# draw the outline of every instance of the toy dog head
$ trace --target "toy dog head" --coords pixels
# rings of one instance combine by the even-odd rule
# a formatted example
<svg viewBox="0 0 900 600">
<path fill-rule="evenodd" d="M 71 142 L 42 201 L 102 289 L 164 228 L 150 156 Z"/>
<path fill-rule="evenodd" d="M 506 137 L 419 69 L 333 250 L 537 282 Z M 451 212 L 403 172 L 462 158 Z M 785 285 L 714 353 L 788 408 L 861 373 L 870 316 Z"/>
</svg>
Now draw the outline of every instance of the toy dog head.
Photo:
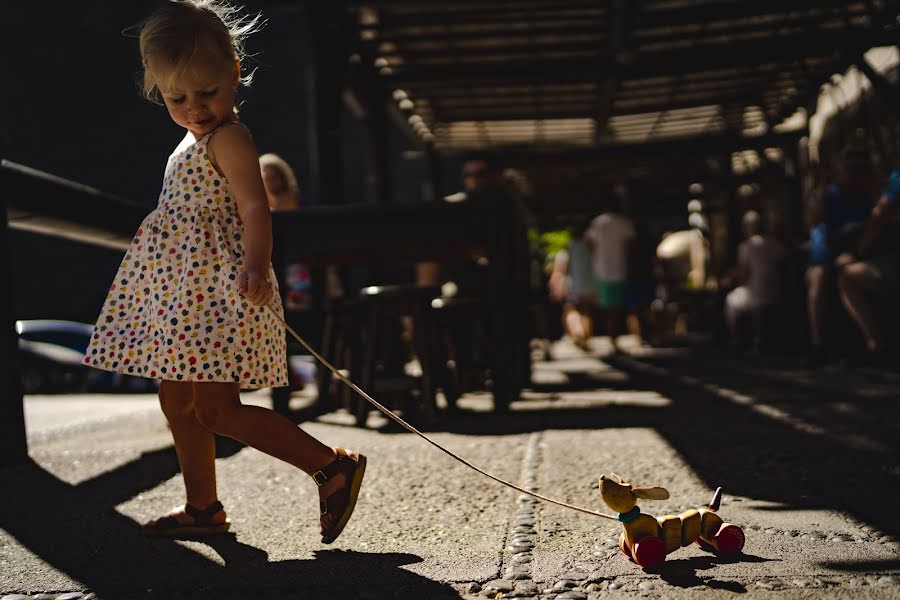
<svg viewBox="0 0 900 600">
<path fill-rule="evenodd" d="M 664 500 L 669 498 L 669 492 L 663 487 L 634 487 L 613 472 L 609 478 L 602 474 L 599 480 L 599 487 L 602 499 L 610 508 L 618 513 L 626 513 L 635 507 L 638 498 L 656 500 Z"/>
</svg>

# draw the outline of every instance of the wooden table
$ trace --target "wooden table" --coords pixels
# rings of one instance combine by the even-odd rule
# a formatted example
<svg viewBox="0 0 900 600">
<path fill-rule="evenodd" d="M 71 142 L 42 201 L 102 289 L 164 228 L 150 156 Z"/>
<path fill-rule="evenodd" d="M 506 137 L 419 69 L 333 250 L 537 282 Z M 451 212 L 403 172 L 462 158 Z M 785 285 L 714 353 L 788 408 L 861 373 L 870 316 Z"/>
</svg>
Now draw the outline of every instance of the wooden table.
<svg viewBox="0 0 900 600">
<path fill-rule="evenodd" d="M 277 271 L 282 271 L 286 262 L 300 262 L 313 267 L 331 265 L 381 265 L 434 260 L 443 263 L 472 260 L 473 255 L 487 258 L 488 284 L 479 296 L 487 304 L 490 317 L 490 346 L 494 376 L 493 396 L 496 410 L 505 410 L 518 395 L 528 378 L 527 289 L 528 258 L 525 228 L 510 205 L 501 201 L 480 200 L 476 202 L 449 203 L 439 202 L 389 207 L 366 205 L 327 207 L 308 207 L 292 213 L 274 213 L 273 218 L 274 241 L 273 262 Z"/>
<path fill-rule="evenodd" d="M 526 318 L 527 243 L 524 231 L 510 206 L 503 203 L 476 202 L 457 204 L 441 203 L 386 207 L 378 206 L 310 207 L 293 214 L 274 214 L 274 261 L 278 270 L 286 260 L 301 260 L 311 265 L 380 264 L 429 260 L 449 261 L 470 259 L 474 253 L 489 258 L 490 284 L 482 293 L 492 315 L 491 350 L 496 365 L 494 395 L 496 407 L 502 410 L 516 397 L 528 376 Z M 137 227 L 151 208 L 26 166 L 0 160 L 0 465 L 28 460 L 19 380 L 11 277 L 6 226 L 19 228 L 125 251 Z"/>
</svg>

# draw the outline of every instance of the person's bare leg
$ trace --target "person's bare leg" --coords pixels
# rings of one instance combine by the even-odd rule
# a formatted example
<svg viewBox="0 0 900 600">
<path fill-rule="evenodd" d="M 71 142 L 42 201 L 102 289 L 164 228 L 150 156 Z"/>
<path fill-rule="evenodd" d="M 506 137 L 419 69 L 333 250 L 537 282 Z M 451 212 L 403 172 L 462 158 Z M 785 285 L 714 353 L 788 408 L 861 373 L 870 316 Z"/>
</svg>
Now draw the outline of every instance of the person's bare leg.
<svg viewBox="0 0 900 600">
<path fill-rule="evenodd" d="M 565 331 L 576 345 L 582 344 L 586 338 L 580 313 L 574 305 L 567 303 L 564 307 L 563 322 Z"/>
<path fill-rule="evenodd" d="M 825 297 L 825 282 L 826 274 L 825 267 L 818 265 L 809 267 L 807 271 L 808 293 L 808 312 L 810 332 L 810 340 L 813 346 L 818 347 L 822 346 L 824 335 Z"/>
<path fill-rule="evenodd" d="M 617 343 L 617 338 L 620 332 L 620 327 L 623 320 L 624 308 L 620 306 L 607 308 L 605 312 L 605 318 L 606 332 L 609 336 L 613 351 L 614 352 L 620 352 Z"/>
<path fill-rule="evenodd" d="M 846 266 L 842 269 L 838 277 L 838 290 L 843 304 L 864 335 L 867 348 L 871 353 L 883 347 L 883 341 L 877 326 L 876 319 L 870 298 L 870 294 L 877 284 L 877 279 L 871 268 L 863 262 L 857 262 Z"/>
<path fill-rule="evenodd" d="M 281 459 L 311 475 L 333 461 L 336 456 L 335 450 L 321 443 L 285 417 L 267 408 L 241 404 L 239 394 L 239 384 L 235 383 L 194 383 L 194 408 L 198 422 L 211 431 L 230 437 L 269 455 Z M 324 498 L 346 484 L 346 477 L 338 474 L 319 488 L 320 498 Z M 326 515 L 325 528 L 330 527 L 331 519 L 338 516 Z"/>
<path fill-rule="evenodd" d="M 580 308 L 579 313 L 586 342 L 587 344 L 594 335 L 594 327 L 592 314 L 590 308 Z"/>
<path fill-rule="evenodd" d="M 159 394 L 160 404 L 170 427 L 185 486 L 187 502 L 196 508 L 203 509 L 217 501 L 215 465 L 215 447 L 214 434 L 204 427 L 198 422 L 194 412 L 193 388 L 190 382 L 164 381 L 160 383 Z M 169 514 L 183 523 L 189 523 L 193 521 L 192 517 L 186 515 L 183 506 L 174 509 Z M 220 523 L 225 521 L 226 515 L 224 511 L 220 511 L 211 518 L 211 522 Z"/>
</svg>

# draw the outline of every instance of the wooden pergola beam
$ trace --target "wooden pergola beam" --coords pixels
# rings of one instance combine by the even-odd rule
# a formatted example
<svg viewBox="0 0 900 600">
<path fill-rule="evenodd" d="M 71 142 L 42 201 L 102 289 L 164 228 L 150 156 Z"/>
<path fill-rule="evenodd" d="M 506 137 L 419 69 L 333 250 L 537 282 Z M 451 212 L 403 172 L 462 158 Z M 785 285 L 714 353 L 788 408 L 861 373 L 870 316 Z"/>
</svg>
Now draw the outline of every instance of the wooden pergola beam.
<svg viewBox="0 0 900 600">
<path fill-rule="evenodd" d="M 659 10 L 645 10 L 641 20 L 638 25 L 642 28 L 667 28 L 707 23 L 757 18 L 761 15 L 769 14 L 781 16 L 793 12 L 819 13 L 830 10 L 843 11 L 847 9 L 848 2 L 839 0 L 755 0 L 751 2 L 735 2 L 727 0 L 722 0 L 715 2 L 708 2 L 695 6 L 680 6 Z M 861 8 L 857 11 L 865 15 L 866 9 L 864 2 L 850 2 Z"/>
<path fill-rule="evenodd" d="M 551 19 L 523 26 L 517 23 L 508 23 L 501 26 L 484 26 L 459 30 L 453 30 L 443 26 L 425 33 L 419 28 L 414 30 L 399 28 L 381 27 L 376 30 L 376 38 L 379 43 L 410 44 L 442 44 L 483 39 L 533 38 L 538 37 L 562 37 L 596 35 L 597 29 L 593 24 L 585 26 L 583 17 L 573 17 L 566 19 Z"/>
<path fill-rule="evenodd" d="M 401 46 L 391 51 L 379 51 L 379 55 L 388 61 L 389 66 L 447 64 L 447 59 L 452 58 L 456 63 L 461 60 L 488 61 L 527 60 L 539 56 L 545 52 L 574 54 L 582 58 L 586 56 L 607 56 L 606 51 L 598 46 L 597 41 L 562 42 L 558 41 L 509 45 L 505 46 L 493 45 L 478 47 L 469 46 L 461 47 L 454 46 L 423 49 L 410 49 Z M 442 59 L 439 63 L 437 59 Z"/>
<path fill-rule="evenodd" d="M 792 63 L 797 60 L 811 57 L 831 59 L 836 48 L 867 49 L 874 46 L 895 44 L 898 36 L 894 31 L 877 31 L 812 32 L 768 40 L 736 43 L 724 43 L 693 48 L 686 48 L 640 53 L 627 75 L 632 78 L 671 77 L 721 69 L 742 69 L 772 63 Z M 617 68 L 611 57 L 586 59 L 537 59 L 515 63 L 492 65 L 441 63 L 420 67 L 398 65 L 392 68 L 392 73 L 383 75 L 393 87 L 458 86 L 513 83 L 598 81 L 608 72 Z"/>
<path fill-rule="evenodd" d="M 386 10 L 381 20 L 385 27 L 394 29 L 412 27 L 491 24 L 499 22 L 513 22 L 519 19 L 553 20 L 571 17 L 576 18 L 603 18 L 606 14 L 605 9 L 594 0 L 587 0 L 576 2 L 521 2 L 492 4 L 488 3 L 480 7 L 471 7 L 464 10 L 427 10 L 447 6 L 443 3 L 427 2 L 418 3 L 420 10 L 415 12 L 395 13 Z M 390 8 L 390 3 L 376 0 L 372 2 L 358 2 L 352 4 Z"/>
<path fill-rule="evenodd" d="M 595 163 L 601 160 L 647 160 L 652 157 L 703 153 L 716 154 L 748 149 L 762 150 L 768 147 L 783 147 L 787 144 L 796 144 L 807 131 L 802 130 L 779 133 L 770 133 L 753 137 L 744 137 L 732 134 L 721 134 L 685 137 L 663 140 L 629 144 L 612 144 L 596 147 L 548 147 L 536 148 L 532 146 L 519 147 L 513 146 L 502 148 L 504 160 L 512 166 L 567 164 L 579 162 Z M 442 151 L 448 156 L 463 155 L 473 148 L 447 148 Z"/>
</svg>

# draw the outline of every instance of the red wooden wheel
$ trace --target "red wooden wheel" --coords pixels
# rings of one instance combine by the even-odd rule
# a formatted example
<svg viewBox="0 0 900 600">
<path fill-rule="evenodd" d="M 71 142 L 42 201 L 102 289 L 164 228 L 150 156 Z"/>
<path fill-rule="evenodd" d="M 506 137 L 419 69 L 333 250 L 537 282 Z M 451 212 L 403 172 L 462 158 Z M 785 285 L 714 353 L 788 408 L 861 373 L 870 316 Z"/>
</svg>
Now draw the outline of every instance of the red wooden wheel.
<svg viewBox="0 0 900 600">
<path fill-rule="evenodd" d="M 724 553 L 737 553 L 741 551 L 745 543 L 745 536 L 743 530 L 739 527 L 730 523 L 726 523 L 722 525 L 714 539 L 715 545 L 718 551 Z"/>
<path fill-rule="evenodd" d="M 665 545 L 659 537 L 649 536 L 642 539 L 635 544 L 634 555 L 635 562 L 645 568 L 651 568 L 657 566 L 663 562 L 666 556 Z"/>
</svg>

